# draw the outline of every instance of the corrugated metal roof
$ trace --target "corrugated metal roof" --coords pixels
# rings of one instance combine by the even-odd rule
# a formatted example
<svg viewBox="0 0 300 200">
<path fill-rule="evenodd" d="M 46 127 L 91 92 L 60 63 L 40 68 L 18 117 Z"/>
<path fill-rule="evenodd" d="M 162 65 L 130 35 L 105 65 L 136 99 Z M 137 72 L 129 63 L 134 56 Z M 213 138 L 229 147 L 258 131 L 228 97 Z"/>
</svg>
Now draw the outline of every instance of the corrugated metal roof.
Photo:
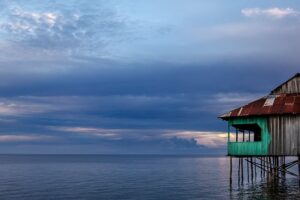
<svg viewBox="0 0 300 200">
<path fill-rule="evenodd" d="M 295 114 L 300 114 L 300 94 L 280 94 L 276 95 L 269 95 L 252 102 L 246 105 L 233 110 L 220 116 L 223 119 L 237 117 L 255 116 L 268 115 L 274 115 Z"/>
</svg>

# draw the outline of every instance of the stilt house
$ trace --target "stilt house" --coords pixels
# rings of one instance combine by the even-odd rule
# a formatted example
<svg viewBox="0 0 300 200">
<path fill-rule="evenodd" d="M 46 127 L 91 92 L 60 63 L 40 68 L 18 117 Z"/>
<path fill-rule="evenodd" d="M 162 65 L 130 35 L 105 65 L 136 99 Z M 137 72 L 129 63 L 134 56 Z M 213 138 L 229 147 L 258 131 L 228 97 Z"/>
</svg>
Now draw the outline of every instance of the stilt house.
<svg viewBox="0 0 300 200">
<path fill-rule="evenodd" d="M 270 94 L 246 105 L 240 107 L 220 116 L 220 118 L 228 122 L 228 156 L 296 156 L 300 155 L 300 72 L 294 76 L 270 92 Z"/>
</svg>

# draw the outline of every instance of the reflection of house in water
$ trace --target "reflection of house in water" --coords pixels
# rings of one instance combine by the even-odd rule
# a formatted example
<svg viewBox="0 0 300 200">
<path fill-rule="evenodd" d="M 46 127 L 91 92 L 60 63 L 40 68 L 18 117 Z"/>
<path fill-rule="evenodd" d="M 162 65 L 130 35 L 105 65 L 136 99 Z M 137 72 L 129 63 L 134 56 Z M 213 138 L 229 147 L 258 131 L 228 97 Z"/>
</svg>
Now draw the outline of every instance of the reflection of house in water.
<svg viewBox="0 0 300 200">
<path fill-rule="evenodd" d="M 289 163 L 285 163 L 285 156 L 300 156 L 300 75 L 299 73 L 270 92 L 270 94 L 241 107 L 235 109 L 220 116 L 220 118 L 228 122 L 228 155 L 231 157 L 239 157 L 239 171 L 242 171 L 243 160 L 247 160 L 247 164 L 250 163 L 250 167 L 260 169 L 262 174 L 274 174 L 280 178 L 279 172 L 286 173 L 290 173 L 287 169 L 297 164 L 298 160 Z"/>
</svg>

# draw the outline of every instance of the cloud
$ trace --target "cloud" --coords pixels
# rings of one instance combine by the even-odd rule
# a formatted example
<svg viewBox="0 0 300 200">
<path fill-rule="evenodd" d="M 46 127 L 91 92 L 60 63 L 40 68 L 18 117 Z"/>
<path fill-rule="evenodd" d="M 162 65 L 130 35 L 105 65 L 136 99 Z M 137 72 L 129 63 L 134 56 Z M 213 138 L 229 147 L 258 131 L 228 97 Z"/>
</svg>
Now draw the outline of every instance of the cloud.
<svg viewBox="0 0 300 200">
<path fill-rule="evenodd" d="M 10 7 L 2 12 L 6 14 L 0 21 L 0 33 L 6 41 L 2 39 L 2 42 L 6 43 L 10 42 L 15 45 L 29 49 L 37 48 L 35 51 L 39 54 L 39 50 L 48 51 L 58 51 L 66 56 L 85 55 L 91 56 L 93 53 L 99 55 L 101 52 L 103 57 L 105 57 L 104 52 L 104 48 L 112 44 L 117 41 L 120 42 L 122 38 L 127 36 L 125 29 L 125 21 L 112 10 L 108 8 L 100 10 L 96 10 L 92 8 L 86 8 L 82 11 L 83 8 L 68 8 L 55 9 L 48 5 L 46 5 L 46 9 L 42 11 L 40 10 L 32 10 L 23 6 Z M 108 55 L 107 50 L 105 54 Z"/>
<path fill-rule="evenodd" d="M 244 93 L 219 93 L 215 95 L 216 100 L 221 104 L 224 103 L 232 103 L 236 104 L 245 103 L 258 98 L 259 97 L 263 95 L 264 94 Z"/>
<path fill-rule="evenodd" d="M 37 135 L 32 135 L 28 134 L 26 135 L 0 135 L 0 142 L 25 142 L 42 141 L 47 141 L 55 139 L 56 138 L 51 136 Z"/>
<path fill-rule="evenodd" d="M 80 134 L 84 135 L 88 135 L 93 136 L 106 138 L 113 139 L 120 139 L 119 133 L 118 135 L 115 131 L 120 132 L 120 130 L 112 130 L 100 128 L 88 127 L 53 127 L 54 130 L 62 131 L 67 132 Z"/>
<path fill-rule="evenodd" d="M 129 140 L 142 142 L 168 139 L 172 139 L 176 138 L 181 140 L 194 141 L 198 145 L 202 147 L 213 148 L 220 148 L 226 146 L 227 137 L 227 133 L 223 132 L 207 131 L 180 130 L 156 129 L 112 129 L 92 127 L 51 127 L 49 128 L 58 131 L 68 132 L 82 135 L 83 136 L 88 136 L 104 138 L 112 140 L 125 140 L 123 141 Z"/>
<path fill-rule="evenodd" d="M 199 131 L 176 131 L 174 132 L 166 133 L 161 136 L 169 138 L 172 137 L 177 137 L 183 139 L 192 139 L 196 141 L 198 145 L 202 145 L 209 148 L 218 148 L 226 146 L 227 138 L 227 133 L 221 132 L 200 131 Z"/>
<path fill-rule="evenodd" d="M 51 97 L 35 97 L 25 96 L 27 97 L 22 96 L 24 97 L 6 98 L 0 98 L 0 116 L 12 116 L 19 117 L 23 115 L 35 115 L 43 113 L 56 112 L 62 111 L 65 110 L 69 110 L 73 109 L 69 106 L 60 105 L 62 97 L 51 98 Z"/>
<path fill-rule="evenodd" d="M 295 16 L 299 15 L 299 11 L 295 10 L 292 8 L 282 8 L 274 7 L 272 8 L 265 9 L 257 8 L 246 8 L 241 10 L 241 12 L 244 16 L 249 17 L 262 16 L 266 16 L 279 19 L 282 18 L 290 16 Z"/>
<path fill-rule="evenodd" d="M 38 30 L 37 29 L 45 26 L 49 30 L 58 23 L 61 23 L 61 20 L 59 14 L 54 12 L 31 12 L 24 10 L 20 8 L 16 8 L 11 11 L 11 17 L 14 19 L 12 23 L 7 23 L 8 27 L 6 28 L 10 28 L 12 31 L 16 31 L 16 32 L 20 31 L 26 33 L 34 33 Z"/>
</svg>

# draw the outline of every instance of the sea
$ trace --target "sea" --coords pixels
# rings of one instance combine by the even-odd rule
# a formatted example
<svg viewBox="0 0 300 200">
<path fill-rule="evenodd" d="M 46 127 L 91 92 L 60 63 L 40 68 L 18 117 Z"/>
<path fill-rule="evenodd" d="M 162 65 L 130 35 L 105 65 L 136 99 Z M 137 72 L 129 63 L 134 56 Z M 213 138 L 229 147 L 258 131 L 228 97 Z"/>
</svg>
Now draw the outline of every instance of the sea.
<svg viewBox="0 0 300 200">
<path fill-rule="evenodd" d="M 225 156 L 169 155 L 0 155 L 0 200 L 11 199 L 16 200 L 20 199 L 25 200 L 66 200 L 70 199 L 95 200 L 166 200 L 231 199 L 300 199 L 300 192 L 299 181 L 297 177 L 288 176 L 284 179 L 280 179 L 271 181 L 265 177 L 261 177 L 259 170 L 251 179 L 245 174 L 242 182 L 238 177 L 237 160 L 234 160 L 232 183 L 230 185 L 229 176 L 229 158 Z"/>
</svg>

